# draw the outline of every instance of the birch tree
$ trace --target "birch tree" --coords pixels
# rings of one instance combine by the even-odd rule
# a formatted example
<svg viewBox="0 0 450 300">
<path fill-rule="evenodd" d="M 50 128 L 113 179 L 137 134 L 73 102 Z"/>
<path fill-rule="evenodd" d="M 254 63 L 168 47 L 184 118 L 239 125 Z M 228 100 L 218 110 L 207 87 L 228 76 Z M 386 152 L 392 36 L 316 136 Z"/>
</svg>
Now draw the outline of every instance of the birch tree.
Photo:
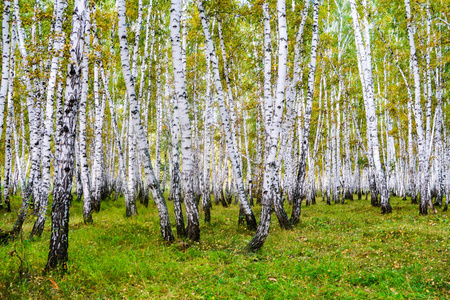
<svg viewBox="0 0 450 300">
<path fill-rule="evenodd" d="M 266 131 L 267 138 L 266 143 L 266 157 L 264 174 L 262 203 L 260 223 L 254 236 L 247 247 L 251 250 L 255 250 L 262 247 L 269 232 L 271 216 L 272 205 L 277 202 L 281 201 L 276 169 L 276 157 L 282 120 L 287 68 L 287 55 L 288 48 L 285 0 L 277 0 L 277 11 L 279 38 L 278 61 L 278 71 L 276 93 L 276 97 L 274 102 L 273 113 L 270 105 L 272 101 L 270 95 L 270 78 L 266 77 L 271 74 L 266 70 L 272 66 L 265 66 L 265 81 L 264 87 Z M 268 4 L 266 1 L 263 5 L 265 29 L 265 47 L 266 51 L 265 64 L 270 63 L 270 53 L 267 49 L 268 47 L 267 43 L 270 42 L 270 26 L 268 26 L 269 19 L 268 10 Z M 282 224 L 287 228 L 291 228 L 289 220 L 287 224 Z M 280 224 L 282 222 L 279 217 Z"/>
<path fill-rule="evenodd" d="M 218 103 L 221 116 L 223 129 L 225 133 L 227 152 L 233 168 L 233 172 L 237 187 L 237 194 L 242 212 L 245 216 L 248 230 L 256 230 L 256 220 L 247 199 L 244 186 L 241 166 L 239 160 L 237 146 L 233 138 L 229 118 L 229 114 L 225 105 L 223 89 L 219 72 L 218 60 L 215 53 L 213 41 L 210 34 L 209 24 L 204 10 L 202 0 L 197 2 L 197 5 L 206 41 L 208 54 L 207 57 L 211 62 L 211 66 L 213 73 L 214 82 L 216 89 Z"/>
<path fill-rule="evenodd" d="M 30 236 L 41 236 L 44 228 L 45 220 L 45 215 L 47 211 L 50 185 L 51 185 L 50 169 L 51 165 L 50 163 L 52 154 L 51 149 L 51 137 L 53 132 L 53 128 L 54 110 L 53 112 L 54 102 L 55 90 L 60 63 L 60 59 L 63 54 L 61 50 L 64 40 L 64 35 L 62 34 L 63 16 L 67 3 L 62 0 L 56 0 L 54 6 L 55 14 L 55 18 L 53 50 L 54 52 L 51 62 L 50 73 L 47 88 L 46 107 L 44 123 L 44 133 L 42 149 L 42 187 L 41 189 L 39 211 Z"/>
<path fill-rule="evenodd" d="M 118 23 L 118 27 L 120 43 L 120 52 L 123 74 L 130 103 L 130 110 L 133 130 L 136 130 L 137 145 L 142 155 L 143 160 L 146 184 L 151 191 L 159 212 L 161 232 L 164 240 L 173 241 L 173 236 L 167 209 L 166 202 L 160 189 L 159 183 L 155 178 L 151 164 L 147 137 L 144 135 L 142 125 L 140 119 L 140 109 L 136 97 L 135 85 L 131 73 L 129 61 L 129 55 L 127 37 L 127 33 L 125 13 L 125 0 L 117 0 L 116 3 L 118 10 L 118 15 L 119 19 Z"/>
<path fill-rule="evenodd" d="M 82 66 L 81 68 L 84 48 L 84 30 L 87 4 L 85 0 L 76 0 L 74 6 L 72 18 L 72 29 L 70 37 L 70 57 L 67 74 L 65 94 L 64 111 L 61 130 L 59 133 L 60 147 L 57 156 L 55 168 L 59 170 L 55 173 L 55 183 L 52 211 L 52 223 L 49 254 L 47 263 L 46 270 L 52 270 L 60 268 L 64 271 L 67 271 L 70 204 L 72 197 L 71 193 L 74 168 L 74 159 L 76 132 L 77 116 L 81 94 Z"/>
<path fill-rule="evenodd" d="M 301 152 L 298 169 L 296 195 L 293 200 L 293 207 L 291 221 L 294 225 L 299 222 L 301 208 L 301 196 L 303 195 L 303 191 L 306 172 L 306 160 L 309 150 L 310 124 L 314 91 L 315 76 L 317 57 L 318 33 L 319 3 L 317 0 L 315 0 L 313 6 L 313 31 L 311 49 L 310 69 L 308 79 L 308 85 L 305 114 L 304 117 L 304 126 Z"/>
<path fill-rule="evenodd" d="M 2 71 L 0 87 L 0 137 L 2 134 L 3 128 L 4 112 L 5 102 L 7 95 L 8 86 L 10 69 L 10 31 L 9 27 L 11 11 L 11 1 L 5 0 L 3 3 L 2 29 Z M 0 208 L 3 208 L 2 200 L 2 196 L 0 192 Z"/>
<path fill-rule="evenodd" d="M 193 241 L 198 241 L 200 238 L 199 219 L 198 208 L 195 202 L 194 188 L 193 183 L 194 169 L 194 165 L 191 140 L 191 128 L 189 116 L 185 78 L 182 61 L 182 52 L 180 32 L 181 4 L 181 0 L 172 0 L 171 7 L 171 36 L 174 77 L 176 105 L 174 107 L 174 113 L 179 119 L 181 130 L 182 166 L 182 177 L 183 181 L 182 185 L 187 218 L 187 237 Z"/>
<path fill-rule="evenodd" d="M 421 83 L 414 34 L 415 30 L 412 21 L 411 9 L 409 0 L 405 0 L 406 13 L 407 19 L 407 28 L 409 40 L 410 52 L 410 62 L 414 83 L 414 106 L 413 110 L 415 119 L 417 136 L 417 141 L 419 165 L 420 193 L 420 204 L 419 213 L 422 215 L 428 215 L 428 205 L 432 210 L 433 208 L 428 188 L 429 182 L 429 165 L 427 157 L 427 149 L 426 136 L 423 127 L 423 112 L 421 104 Z"/>
<path fill-rule="evenodd" d="M 360 68 L 361 80 L 364 92 L 363 96 L 365 104 L 365 108 L 367 128 L 367 136 L 369 152 L 368 155 L 373 159 L 376 175 L 377 188 L 380 194 L 381 211 L 383 214 L 393 212 L 389 202 L 389 191 L 387 187 L 387 183 L 385 173 L 381 166 L 378 136 L 378 126 L 377 117 L 375 113 L 374 93 L 373 76 L 371 62 L 371 55 L 370 36 L 368 32 L 368 23 L 365 24 L 364 39 L 361 33 L 358 14 L 356 6 L 355 0 L 350 0 L 351 4 L 351 9 L 355 39 L 358 55 L 360 62 L 358 66 Z M 366 10 L 365 1 L 363 1 L 363 6 Z"/>
</svg>

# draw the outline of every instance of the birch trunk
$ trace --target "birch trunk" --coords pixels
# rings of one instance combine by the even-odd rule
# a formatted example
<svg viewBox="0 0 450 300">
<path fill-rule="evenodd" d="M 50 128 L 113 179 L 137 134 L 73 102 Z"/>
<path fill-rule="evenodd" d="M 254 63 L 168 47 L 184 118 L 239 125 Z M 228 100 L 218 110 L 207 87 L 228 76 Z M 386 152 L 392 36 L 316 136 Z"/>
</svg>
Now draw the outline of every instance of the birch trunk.
<svg viewBox="0 0 450 300">
<path fill-rule="evenodd" d="M 310 123 L 311 119 L 312 105 L 314 93 L 315 74 L 316 68 L 317 56 L 318 34 L 319 3 L 319 1 L 315 0 L 313 6 L 313 29 L 311 49 L 311 54 L 310 69 L 308 79 L 308 86 L 306 107 L 304 117 L 304 125 L 299 163 L 298 168 L 296 194 L 294 198 L 291 219 L 291 223 L 296 224 L 299 222 L 301 210 L 301 198 L 304 193 L 304 185 L 306 174 L 306 161 L 309 150 Z M 314 174 L 310 175 L 314 177 Z"/>
<path fill-rule="evenodd" d="M 93 223 L 92 214 L 91 180 L 90 172 L 87 157 L 87 148 L 86 125 L 86 112 L 87 96 L 89 85 L 89 71 L 90 27 L 90 9 L 86 8 L 85 16 L 84 37 L 84 48 L 81 66 L 82 70 L 82 85 L 81 96 L 79 104 L 79 146 L 80 168 L 81 177 L 83 189 L 83 214 L 84 224 Z"/>
<path fill-rule="evenodd" d="M 59 267 L 65 272 L 67 270 L 69 222 L 72 182 L 74 167 L 74 146 L 76 138 L 76 130 L 78 107 L 81 96 L 81 89 L 82 71 L 81 67 L 84 48 L 84 37 L 85 13 L 87 4 L 85 0 L 76 0 L 74 5 L 72 23 L 72 30 L 70 38 L 70 60 L 67 74 L 65 95 L 64 112 L 62 125 L 62 129 L 59 133 L 61 143 L 55 166 L 58 171 L 55 175 L 55 185 L 52 212 L 52 223 L 49 254 L 46 269 L 50 271 Z"/>
<path fill-rule="evenodd" d="M 212 134 L 210 136 L 212 122 L 211 95 L 211 75 L 210 62 L 207 58 L 206 63 L 206 86 L 205 107 L 204 130 L 204 149 L 203 172 L 203 180 L 202 203 L 202 208 L 205 214 L 205 222 L 211 222 L 211 217 L 210 213 L 211 207 L 210 176 L 211 145 Z"/>
<path fill-rule="evenodd" d="M 94 159 L 92 176 L 93 182 L 92 205 L 92 209 L 98 213 L 100 210 L 101 200 L 105 198 L 107 193 L 107 183 L 105 173 L 102 132 L 103 130 L 103 124 L 106 102 L 104 96 L 100 101 L 99 90 L 99 60 L 101 59 L 99 51 L 95 51 L 94 56 L 95 57 L 93 74 L 94 76 L 93 88 L 94 92 L 95 116 L 94 133 Z M 94 32 L 94 47 L 99 46 L 98 41 L 96 24 L 95 21 L 93 26 Z"/>
<path fill-rule="evenodd" d="M 414 34 L 415 30 L 412 21 L 410 2 L 409 0 L 405 0 L 405 4 L 407 17 L 407 26 L 410 50 L 410 63 L 414 80 L 414 114 L 416 125 L 419 165 L 420 187 L 420 202 L 419 213 L 422 215 L 428 215 L 427 207 L 433 208 L 428 189 L 429 179 L 429 164 L 427 158 L 427 151 L 426 138 L 423 126 L 423 113 L 421 103 L 421 86 L 418 62 Z"/>
<path fill-rule="evenodd" d="M 270 95 L 270 72 L 266 71 L 272 65 L 266 65 L 270 60 L 269 56 L 271 52 L 268 46 L 270 42 L 270 21 L 267 1 L 263 4 L 265 40 L 264 38 L 266 56 L 265 54 L 265 81 L 264 86 L 265 110 L 266 121 L 265 125 L 266 129 L 266 156 L 263 187 L 263 192 L 260 224 L 253 238 L 247 246 L 249 250 L 254 251 L 262 247 L 269 232 L 272 206 L 273 204 L 276 210 L 281 200 L 279 185 L 278 175 L 276 171 L 276 159 L 279 137 L 281 129 L 287 68 L 287 55 L 288 48 L 285 0 L 277 0 L 277 7 L 278 26 L 279 36 L 278 61 L 278 71 L 276 91 L 276 96 L 273 109 L 273 114 L 270 109 L 272 101 Z M 284 219 L 278 218 L 281 226 L 285 228 L 291 228 L 291 225 L 285 212 Z M 285 218 L 286 222 L 282 223 Z"/>
<path fill-rule="evenodd" d="M 31 168 L 28 183 L 22 194 L 22 207 L 13 229 L 13 235 L 17 235 L 20 231 L 25 220 L 25 219 L 29 204 L 33 205 L 33 201 L 35 201 L 39 195 L 40 168 L 40 142 L 38 129 L 38 121 L 35 110 L 34 92 L 30 77 L 30 70 L 27 50 L 22 29 L 20 15 L 18 0 L 14 0 L 14 19 L 16 27 L 18 46 L 22 59 L 23 80 L 25 81 L 26 91 L 26 105 L 28 112 L 30 139 L 30 147 L 29 151 L 30 155 L 30 162 Z"/>
<path fill-rule="evenodd" d="M 13 120 L 14 115 L 13 94 L 15 71 L 15 43 L 13 37 L 13 42 L 10 50 L 11 52 L 9 66 L 9 73 L 7 97 L 7 110 L 6 127 L 4 147 L 5 147 L 4 181 L 3 200 L 4 200 L 5 208 L 7 212 L 11 212 L 10 197 L 9 199 L 12 177 L 12 155 L 11 140 Z M 0 194 L 0 205 L 1 203 L 1 192 Z M 3 123 L 3 119 L 1 119 L 0 122 Z"/>
<path fill-rule="evenodd" d="M 180 237 L 186 237 L 186 231 L 183 216 L 181 204 L 182 200 L 181 193 L 181 183 L 179 149 L 179 140 L 180 130 L 179 126 L 178 119 L 175 115 L 175 111 L 173 109 L 172 113 L 171 132 L 171 143 L 172 141 L 171 150 L 172 162 L 171 175 L 170 194 L 169 199 L 173 200 L 176 225 L 177 231 L 177 235 Z M 174 98 L 172 102 L 175 102 Z"/>
<path fill-rule="evenodd" d="M 125 0 L 117 0 L 116 3 L 118 10 L 119 24 L 118 28 L 120 41 L 120 53 L 122 64 L 122 69 L 127 91 L 129 97 L 131 114 L 132 114 L 132 125 L 134 130 L 136 130 L 137 144 L 143 160 L 145 174 L 146 186 L 150 188 L 151 191 L 159 212 L 161 232 L 164 240 L 172 241 L 173 237 L 167 208 L 165 200 L 159 186 L 159 182 L 155 178 L 151 164 L 147 138 L 144 134 L 140 118 L 140 110 L 137 102 L 134 81 L 131 75 L 130 69 L 128 49 L 125 9 Z"/>
<path fill-rule="evenodd" d="M 444 182 L 445 156 L 445 152 L 443 144 L 443 129 L 444 123 L 442 107 L 442 96 L 443 92 L 442 83 L 442 72 L 441 68 L 442 64 L 442 57 L 441 48 L 437 46 L 436 51 L 436 55 L 437 65 L 435 71 L 435 79 L 436 93 L 437 107 L 435 113 L 437 115 L 436 124 L 436 143 L 435 143 L 437 174 L 437 191 L 435 201 L 435 206 L 442 206 L 442 202 L 445 191 Z"/>
<path fill-rule="evenodd" d="M 375 110 L 374 93 L 373 76 L 371 62 L 371 58 L 370 37 L 368 33 L 368 24 L 366 24 L 365 31 L 365 40 L 361 35 L 358 17 L 358 13 L 356 7 L 355 0 L 351 0 L 351 7 L 353 23 L 353 27 L 355 35 L 355 40 L 361 63 L 359 67 L 363 68 L 362 77 L 363 87 L 365 91 L 364 96 L 368 140 L 370 140 L 371 147 L 371 154 L 369 154 L 373 159 L 375 168 L 377 188 L 379 190 L 380 194 L 381 211 L 383 214 L 393 212 L 389 202 L 389 191 L 387 187 L 386 177 L 380 161 L 377 121 Z M 365 7 L 365 2 L 362 3 Z M 364 19 L 366 21 L 366 15 Z"/>
<path fill-rule="evenodd" d="M 187 99 L 187 95 L 185 77 L 182 60 L 182 52 L 180 32 L 181 4 L 181 0 L 172 0 L 171 7 L 171 35 L 172 51 L 174 74 L 175 96 L 176 102 L 174 108 L 175 115 L 179 117 L 181 132 L 182 164 L 182 184 L 185 207 L 186 207 L 187 227 L 187 237 L 193 241 L 198 241 L 200 238 L 199 219 L 198 208 L 196 204 L 195 198 L 193 181 L 194 171 L 194 164 L 191 139 L 191 129 Z"/>
<path fill-rule="evenodd" d="M 227 152 L 231 162 L 238 190 L 237 194 L 241 208 L 244 213 L 246 220 L 248 230 L 256 230 L 257 223 L 247 199 L 243 182 L 242 170 L 239 161 L 237 146 L 233 138 L 227 109 L 225 105 L 224 96 L 219 70 L 217 57 L 215 53 L 213 41 L 210 34 L 209 26 L 203 6 L 202 0 L 197 2 L 200 17 L 207 45 L 208 55 L 211 62 L 219 107 L 220 112 L 223 124 L 223 129 L 225 133 Z"/>
<path fill-rule="evenodd" d="M 0 137 L 2 136 L 4 115 L 5 101 L 7 96 L 7 92 L 9 83 L 10 67 L 10 42 L 10 31 L 9 27 L 11 10 L 11 1 L 5 0 L 3 3 L 2 30 L 2 70 L 0 90 Z M 2 199 L 2 195 L 0 192 L 0 209 L 3 208 Z"/>
<path fill-rule="evenodd" d="M 53 50 L 54 52 L 51 62 L 50 73 L 47 88 L 47 93 L 44 126 L 44 132 L 42 150 L 42 185 L 40 197 L 40 202 L 38 215 L 32 230 L 30 237 L 37 236 L 41 236 L 44 229 L 45 221 L 45 217 L 47 210 L 50 187 L 51 183 L 50 174 L 51 158 L 52 154 L 51 149 L 51 138 L 53 131 L 53 122 L 54 114 L 53 109 L 56 83 L 59 70 L 60 62 L 63 52 L 61 51 L 64 40 L 64 35 L 62 34 L 63 14 L 67 4 L 64 0 L 57 0 L 54 5 L 56 20 L 55 18 Z"/>
</svg>

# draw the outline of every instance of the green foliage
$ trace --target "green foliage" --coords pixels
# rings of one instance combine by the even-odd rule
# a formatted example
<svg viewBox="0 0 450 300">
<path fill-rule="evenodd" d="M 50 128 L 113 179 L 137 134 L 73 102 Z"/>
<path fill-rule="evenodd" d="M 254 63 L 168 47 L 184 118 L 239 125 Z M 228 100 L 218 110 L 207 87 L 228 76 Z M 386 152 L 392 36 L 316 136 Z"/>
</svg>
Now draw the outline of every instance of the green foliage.
<svg viewBox="0 0 450 300">
<path fill-rule="evenodd" d="M 42 238 L 15 242 L 0 248 L 0 298 L 5 299 L 120 299 L 165 298 L 182 299 L 292 299 L 300 297 L 304 299 L 443 299 L 450 295 L 450 275 L 448 271 L 449 239 L 450 231 L 447 214 L 419 217 L 416 207 L 398 198 L 392 198 L 394 212 L 388 216 L 378 214 L 380 209 L 369 207 L 369 201 L 352 201 L 345 205 L 326 206 L 320 198 L 317 205 L 303 208 L 302 223 L 291 231 L 281 230 L 274 219 L 265 247 L 257 253 L 248 253 L 243 249 L 253 234 L 237 226 L 238 207 L 223 208 L 219 206 L 213 206 L 211 225 L 201 224 L 202 241 L 189 245 L 180 240 L 168 246 L 160 238 L 157 211 L 153 205 L 148 209 L 140 207 L 138 216 L 130 219 L 125 218 L 122 199 L 117 202 L 107 201 L 102 204 L 102 211 L 94 216 L 95 222 L 93 226 L 83 224 L 81 203 L 74 200 L 71 211 L 69 262 L 69 273 L 63 277 L 55 274 L 42 275 L 47 256 L 50 231 L 48 222 Z M 28 265 L 27 274 L 19 274 L 20 263 L 13 251 L 18 252 Z M 11 214 L 2 214 L 0 224 L 10 224 L 15 217 Z M 33 220 L 28 220 L 24 227 L 25 237 L 31 228 Z M 18 210 L 18 201 L 14 200 L 14 209 Z M 259 207 L 255 207 L 255 213 L 259 216 Z"/>
</svg>

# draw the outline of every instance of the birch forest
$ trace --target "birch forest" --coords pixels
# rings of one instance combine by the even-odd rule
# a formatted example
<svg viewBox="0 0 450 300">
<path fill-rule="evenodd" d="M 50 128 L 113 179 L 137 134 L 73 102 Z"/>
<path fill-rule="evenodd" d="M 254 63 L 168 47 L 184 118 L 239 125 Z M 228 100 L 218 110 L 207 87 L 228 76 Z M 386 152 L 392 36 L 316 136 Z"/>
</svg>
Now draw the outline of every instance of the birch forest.
<svg viewBox="0 0 450 300">
<path fill-rule="evenodd" d="M 71 279 L 81 255 L 71 250 L 103 243 L 96 231 L 105 228 L 104 240 L 122 239 L 120 231 L 127 227 L 131 235 L 142 235 L 155 253 L 161 252 L 161 260 L 170 261 L 167 251 L 207 253 L 221 239 L 233 240 L 233 246 L 222 245 L 226 253 L 234 251 L 245 261 L 270 256 L 272 246 L 283 253 L 291 243 L 306 251 L 308 229 L 326 239 L 328 233 L 319 231 L 320 225 L 337 226 L 342 218 L 351 222 L 343 230 L 348 234 L 398 221 L 395 230 L 410 228 L 419 236 L 429 236 L 429 243 L 439 243 L 441 251 L 425 248 L 426 240 L 407 242 L 420 246 L 428 259 L 435 258 L 439 266 L 431 271 L 435 285 L 423 288 L 423 298 L 440 298 L 450 294 L 449 246 L 450 146 L 450 4 L 447 0 L 51 0 L 2 0 L 0 116 L 0 264 L 7 265 L 11 277 L 1 277 L 0 296 L 14 297 L 13 281 L 27 272 L 28 282 L 46 281 L 43 294 L 20 291 L 23 298 L 72 297 L 69 285 L 44 277 L 57 271 Z M 210 299 L 212 295 L 188 287 L 185 294 L 135 294 L 139 298 Z M 363 289 L 357 298 L 386 298 L 375 289 L 372 295 Z M 283 286 L 281 274 L 264 276 L 267 282 Z M 105 298 L 130 298 L 130 294 L 105 291 Z M 317 290 L 301 298 L 328 298 Z M 100 294 L 79 292 L 78 298 L 98 298 Z M 133 246 L 136 252 L 147 251 L 138 241 Z M 405 290 L 401 299 L 417 298 Z M 107 249 L 95 255 L 110 259 Z M 261 294 L 246 294 L 245 298 L 264 298 Z M 281 293 L 267 299 L 294 297 Z M 341 292 L 329 298 L 353 297 Z M 237 298 L 237 292 L 225 294 L 225 298 Z M 355 282 L 347 291 L 364 285 Z M 416 276 L 426 276 L 428 271 L 418 271 Z M 361 221 L 361 226 L 351 223 L 356 218 Z M 42 249 L 34 259 L 33 249 Z M 85 237 L 76 238 L 81 229 Z"/>
</svg>

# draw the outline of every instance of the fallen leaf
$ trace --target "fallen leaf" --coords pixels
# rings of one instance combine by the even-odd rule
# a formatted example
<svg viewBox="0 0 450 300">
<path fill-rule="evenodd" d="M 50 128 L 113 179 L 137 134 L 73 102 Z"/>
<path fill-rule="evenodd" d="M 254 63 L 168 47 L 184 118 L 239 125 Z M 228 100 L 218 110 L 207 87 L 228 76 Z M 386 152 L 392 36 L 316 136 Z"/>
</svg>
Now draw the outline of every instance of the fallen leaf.
<svg viewBox="0 0 450 300">
<path fill-rule="evenodd" d="M 53 288 L 55 288 L 55 289 L 59 290 L 59 288 L 56 282 L 51 278 L 49 280 L 51 283 Z"/>
</svg>

